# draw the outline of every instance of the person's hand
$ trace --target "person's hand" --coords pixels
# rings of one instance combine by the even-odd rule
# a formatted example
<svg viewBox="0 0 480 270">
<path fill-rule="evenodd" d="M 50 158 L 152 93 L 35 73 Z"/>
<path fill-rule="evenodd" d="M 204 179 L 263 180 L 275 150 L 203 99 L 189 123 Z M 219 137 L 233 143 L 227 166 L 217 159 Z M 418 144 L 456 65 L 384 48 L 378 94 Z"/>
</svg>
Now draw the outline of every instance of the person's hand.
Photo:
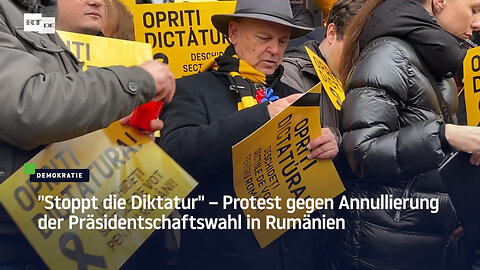
<svg viewBox="0 0 480 270">
<path fill-rule="evenodd" d="M 163 101 L 168 103 L 171 102 L 175 92 L 175 79 L 173 74 L 169 69 L 168 65 L 161 63 L 157 60 L 151 60 L 147 61 L 139 66 L 144 69 L 152 75 L 155 81 L 156 89 L 156 95 L 151 101 Z"/>
<path fill-rule="evenodd" d="M 480 165 L 480 152 L 475 152 L 477 153 L 472 153 L 471 157 L 470 158 L 470 163 L 474 165 Z"/>
<path fill-rule="evenodd" d="M 163 128 L 164 124 L 162 120 L 158 119 L 152 119 L 150 122 L 150 128 L 152 129 L 151 133 L 150 131 L 141 131 L 148 136 L 153 140 L 154 138 L 154 134 L 156 131 L 160 131 Z M 121 119 L 120 118 L 120 123 L 124 125 L 128 125 L 132 114 L 129 115 Z"/>
<path fill-rule="evenodd" d="M 307 146 L 310 151 L 306 158 L 313 159 L 313 158 L 320 159 L 331 159 L 335 158 L 339 151 L 337 142 L 335 136 L 329 128 L 321 128 L 322 135 L 311 141 Z"/>
<path fill-rule="evenodd" d="M 468 126 L 464 126 L 449 124 L 445 124 L 445 136 L 451 147 L 458 151 L 461 151 L 469 153 L 476 153 L 480 152 L 480 127 Z"/>
<path fill-rule="evenodd" d="M 271 119 L 272 118 L 273 118 L 290 105 L 303 95 L 301 94 L 293 94 L 286 97 L 280 99 L 268 105 L 268 111 Z"/>
</svg>

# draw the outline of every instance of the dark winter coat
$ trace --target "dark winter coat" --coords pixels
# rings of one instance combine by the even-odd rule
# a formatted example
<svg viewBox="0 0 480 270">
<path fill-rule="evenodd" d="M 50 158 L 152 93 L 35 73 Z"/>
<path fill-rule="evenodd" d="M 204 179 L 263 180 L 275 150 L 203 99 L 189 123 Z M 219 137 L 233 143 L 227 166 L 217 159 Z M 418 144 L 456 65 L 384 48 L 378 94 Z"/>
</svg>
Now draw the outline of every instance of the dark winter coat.
<svg viewBox="0 0 480 270">
<path fill-rule="evenodd" d="M 456 86 L 451 78 L 463 60 L 466 51 L 460 49 L 458 40 L 443 30 L 421 5 L 415 0 L 404 0 L 400 1 L 386 0 L 374 13 L 361 36 L 361 56 L 352 71 L 346 84 L 347 96 L 342 109 L 341 126 L 343 137 L 343 151 L 355 175 L 349 179 L 345 179 L 349 198 L 377 198 L 382 194 L 392 194 L 394 198 L 439 198 L 439 213 L 432 213 L 428 210 L 351 210 L 342 212 L 348 220 L 348 228 L 343 234 L 341 245 L 342 262 L 346 263 L 348 269 L 437 269 L 444 269 L 450 261 L 455 244 L 448 239 L 457 225 L 457 217 L 442 183 L 437 169 L 449 153 L 449 146 L 444 136 L 444 124 L 454 122 L 457 108 Z"/>
</svg>

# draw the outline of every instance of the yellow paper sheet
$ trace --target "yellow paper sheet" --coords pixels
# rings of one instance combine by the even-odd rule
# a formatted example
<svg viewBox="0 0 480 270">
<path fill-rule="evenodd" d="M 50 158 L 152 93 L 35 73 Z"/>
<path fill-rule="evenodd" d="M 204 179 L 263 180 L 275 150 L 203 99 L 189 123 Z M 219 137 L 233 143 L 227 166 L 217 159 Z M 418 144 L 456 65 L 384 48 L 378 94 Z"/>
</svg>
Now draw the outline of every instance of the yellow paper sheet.
<svg viewBox="0 0 480 270">
<path fill-rule="evenodd" d="M 262 249 L 288 230 L 267 230 L 265 226 L 265 219 L 268 214 L 280 218 L 288 217 L 295 218 L 303 218 L 307 210 L 300 210 L 293 213 L 287 213 L 286 202 L 288 198 L 334 198 L 345 190 L 331 160 L 306 159 L 310 151 L 306 147 L 309 142 L 321 135 L 319 103 L 312 105 L 298 105 L 294 103 L 259 129 L 233 147 L 233 174 L 235 191 L 238 198 L 273 198 L 277 196 L 281 199 L 281 209 L 276 209 L 259 211 L 252 209 L 244 209 L 245 215 L 255 218 L 260 218 L 262 225 L 260 229 L 253 229 L 253 232 Z M 319 84 L 313 88 L 306 95 L 320 92 L 322 86 Z"/>
</svg>

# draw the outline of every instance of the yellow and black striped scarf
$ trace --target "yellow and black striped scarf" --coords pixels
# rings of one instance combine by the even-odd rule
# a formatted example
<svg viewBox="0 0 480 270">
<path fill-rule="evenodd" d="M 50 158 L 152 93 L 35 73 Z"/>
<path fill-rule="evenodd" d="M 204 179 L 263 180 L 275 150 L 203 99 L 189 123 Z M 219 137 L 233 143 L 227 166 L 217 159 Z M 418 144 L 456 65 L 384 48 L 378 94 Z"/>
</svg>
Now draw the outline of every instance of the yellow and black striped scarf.
<svg viewBox="0 0 480 270">
<path fill-rule="evenodd" d="M 283 68 L 281 66 L 271 75 L 266 75 L 258 71 L 245 61 L 238 58 L 235 52 L 233 45 L 229 45 L 223 55 L 211 60 L 202 66 L 202 72 L 212 69 L 221 72 L 227 73 L 231 76 L 230 81 L 231 81 L 230 90 L 234 90 L 238 93 L 240 100 L 238 103 L 238 111 L 255 105 L 260 102 L 256 100 L 257 90 L 264 90 L 269 87 L 276 78 L 280 78 L 283 72 Z"/>
</svg>

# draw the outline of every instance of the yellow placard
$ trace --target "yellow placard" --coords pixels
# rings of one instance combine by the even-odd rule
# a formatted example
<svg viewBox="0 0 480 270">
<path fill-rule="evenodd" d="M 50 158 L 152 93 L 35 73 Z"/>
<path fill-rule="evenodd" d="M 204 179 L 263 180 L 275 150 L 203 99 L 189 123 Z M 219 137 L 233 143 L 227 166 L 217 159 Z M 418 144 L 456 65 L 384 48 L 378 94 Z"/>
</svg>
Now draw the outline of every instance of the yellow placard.
<svg viewBox="0 0 480 270">
<path fill-rule="evenodd" d="M 306 148 L 309 142 L 321 135 L 320 118 L 320 112 L 318 104 L 302 104 L 297 101 L 256 131 L 233 147 L 233 174 L 235 191 L 238 198 L 273 198 L 277 196 L 281 199 L 279 208 L 261 211 L 250 209 L 243 210 L 247 217 L 260 218 L 262 227 L 252 229 L 257 240 L 262 248 L 266 246 L 288 230 L 274 229 L 267 230 L 265 226 L 266 215 L 280 218 L 303 218 L 307 210 L 298 210 L 293 213 L 288 213 L 286 203 L 288 198 L 333 198 L 344 191 L 344 187 L 331 160 L 324 160 L 308 159 L 306 155 L 311 152 Z M 314 93 L 319 93 L 322 85 L 318 84 L 298 101 Z"/>
<path fill-rule="evenodd" d="M 334 106 L 337 110 L 341 110 L 341 105 L 345 99 L 345 95 L 343 87 L 341 82 L 331 71 L 327 64 L 317 55 L 307 47 L 305 47 L 306 50 L 315 68 L 318 77 L 319 77 L 322 84 L 329 98 Z"/>
<path fill-rule="evenodd" d="M 51 218 L 67 218 L 70 213 L 59 209 L 46 210 L 44 201 L 39 201 L 39 195 L 49 195 L 74 198 L 98 198 L 99 203 L 109 195 L 129 200 L 133 194 L 138 195 L 149 194 L 153 197 L 161 196 L 167 198 L 186 197 L 198 183 L 163 151 L 145 135 L 134 128 L 120 125 L 117 121 L 106 129 L 67 141 L 50 145 L 28 162 L 35 164 L 36 168 L 71 168 L 90 169 L 90 183 L 31 183 L 21 168 L 0 185 L 0 201 L 20 229 L 47 265 L 53 269 L 118 269 L 150 235 L 154 230 L 68 230 L 66 222 L 58 229 L 39 229 L 36 222 L 45 214 Z M 71 44 L 85 44 L 76 48 L 89 48 L 90 52 L 77 54 L 86 63 L 97 66 L 116 65 L 135 65 L 152 58 L 150 45 L 133 42 L 61 32 L 61 37 Z M 121 210 L 93 209 L 82 214 L 75 214 L 80 218 L 86 218 L 90 214 L 95 218 L 103 217 L 110 218 L 115 214 L 120 217 L 158 217 L 169 214 L 172 210 L 163 209 L 147 210 Z"/>
<path fill-rule="evenodd" d="M 139 42 L 116 39 L 75 33 L 60 31 L 57 32 L 69 49 L 80 61 L 85 63 L 83 67 L 85 71 L 89 66 L 106 67 L 104 66 L 123 65 L 128 66 L 139 65 L 145 61 L 153 59 L 151 45 Z"/>
<path fill-rule="evenodd" d="M 470 126 L 480 126 L 480 47 L 469 49 L 463 63 L 464 71 L 464 80 L 465 102 L 467 118 L 467 124 Z"/>
<path fill-rule="evenodd" d="M 154 59 L 161 59 L 169 65 L 176 78 L 197 73 L 199 72 L 203 64 L 210 58 L 222 55 L 225 49 L 228 45 L 228 38 L 216 30 L 213 26 L 210 19 L 213 14 L 225 13 L 226 14 L 233 13 L 236 1 L 220 1 L 218 2 L 180 3 L 160 4 L 149 4 L 135 5 L 134 10 L 134 20 L 136 41 L 150 43 L 153 47 Z"/>
<path fill-rule="evenodd" d="M 15 173 L 0 186 L 0 198 L 1 202 L 20 229 L 47 265 L 53 269 L 85 269 L 95 266 L 99 268 L 118 269 L 150 235 L 154 230 L 90 230 L 84 229 L 69 230 L 66 222 L 57 230 L 50 229 L 40 230 L 37 226 L 37 220 L 45 215 L 54 218 L 68 218 L 69 214 L 66 210 L 45 210 L 45 201 L 39 202 L 38 195 L 49 195 L 76 198 L 91 198 L 95 195 L 100 203 L 110 195 L 125 198 L 129 201 L 132 195 L 150 194 L 155 197 L 186 197 L 196 185 L 196 181 L 151 140 L 135 128 L 123 126 L 117 122 L 106 129 L 64 142 L 52 144 L 35 156 L 29 163 L 34 163 L 37 168 L 90 168 L 90 181 L 86 183 L 32 183 L 24 173 L 22 168 Z M 86 218 L 91 214 L 93 218 L 112 218 L 115 214 L 120 217 L 134 218 L 140 215 L 146 218 L 167 215 L 173 210 L 156 209 L 152 210 L 132 210 L 130 206 L 123 210 L 108 210 L 101 207 L 96 210 L 89 210 L 83 214 L 75 213 L 79 218 Z"/>
</svg>

